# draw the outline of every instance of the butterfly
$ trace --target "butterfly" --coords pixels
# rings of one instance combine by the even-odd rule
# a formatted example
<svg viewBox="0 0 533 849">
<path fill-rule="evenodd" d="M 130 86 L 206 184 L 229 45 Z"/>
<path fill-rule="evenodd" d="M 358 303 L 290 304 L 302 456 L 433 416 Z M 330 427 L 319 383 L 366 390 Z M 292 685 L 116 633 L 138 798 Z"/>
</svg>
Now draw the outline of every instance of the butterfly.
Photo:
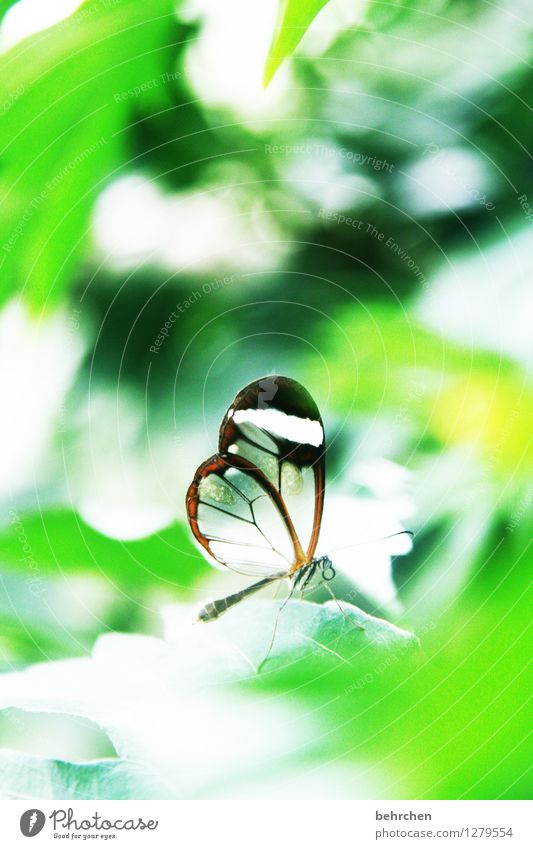
<svg viewBox="0 0 533 849">
<path fill-rule="evenodd" d="M 289 598 L 295 590 L 304 594 L 316 577 L 326 584 L 336 576 L 330 556 L 316 557 L 324 504 L 326 464 L 326 447 L 324 425 L 316 403 L 305 387 L 289 377 L 271 375 L 252 382 L 238 393 L 223 418 L 219 431 L 218 452 L 199 466 L 186 494 L 186 509 L 192 532 L 198 543 L 216 564 L 261 579 L 242 590 L 204 605 L 198 613 L 198 620 L 205 622 L 214 621 L 236 604 L 265 587 L 286 579 L 290 582 Z"/>
</svg>

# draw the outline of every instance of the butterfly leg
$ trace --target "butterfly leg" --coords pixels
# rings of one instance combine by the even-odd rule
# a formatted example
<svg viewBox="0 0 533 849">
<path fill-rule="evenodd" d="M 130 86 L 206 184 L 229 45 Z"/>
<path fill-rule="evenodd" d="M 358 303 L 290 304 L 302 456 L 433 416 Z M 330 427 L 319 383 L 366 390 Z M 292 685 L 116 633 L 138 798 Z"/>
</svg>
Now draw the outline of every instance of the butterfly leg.
<svg viewBox="0 0 533 849">
<path fill-rule="evenodd" d="M 292 596 L 295 590 L 294 581 L 287 596 L 278 609 L 275 620 L 273 632 L 267 653 L 259 665 L 257 671 L 259 675 L 263 667 L 268 660 L 273 648 L 277 631 L 277 628 L 280 616 L 283 610 Z"/>
<path fill-rule="evenodd" d="M 351 626 L 364 631 L 365 627 L 352 619 L 352 618 L 348 616 L 342 607 L 337 597 L 331 589 L 331 588 L 326 580 L 323 584 L 331 597 L 335 602 L 339 610 L 345 619 Z"/>
</svg>

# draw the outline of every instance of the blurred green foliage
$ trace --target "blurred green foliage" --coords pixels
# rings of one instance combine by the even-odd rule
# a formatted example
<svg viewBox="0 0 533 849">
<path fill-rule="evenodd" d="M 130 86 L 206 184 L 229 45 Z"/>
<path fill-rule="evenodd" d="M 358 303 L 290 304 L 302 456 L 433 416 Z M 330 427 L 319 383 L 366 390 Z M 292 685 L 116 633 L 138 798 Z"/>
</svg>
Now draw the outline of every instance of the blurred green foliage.
<svg viewBox="0 0 533 849">
<path fill-rule="evenodd" d="M 189 583 L 197 580 L 199 574 L 207 566 L 192 544 L 189 533 L 179 523 L 164 529 L 159 533 L 139 540 L 124 541 L 111 539 L 97 532 L 74 513 L 65 509 L 58 509 L 24 516 L 24 543 L 29 546 L 43 575 L 72 573 L 91 574 L 103 567 L 105 579 L 129 590 L 156 583 L 170 583 L 173 588 L 186 588 Z M 17 569 L 21 558 L 20 535 L 11 523 L 0 536 L 3 563 Z M 176 574 L 176 561 L 180 561 L 180 572 Z"/>
<path fill-rule="evenodd" d="M 282 61 L 292 54 L 298 45 L 309 26 L 319 12 L 330 0 L 280 0 L 277 22 L 264 73 L 264 84 L 268 85 Z"/>
<path fill-rule="evenodd" d="M 70 18 L 45 33 L 26 40 L 2 57 L 0 99 L 13 104 L 3 116 L 5 139 L 2 152 L 0 241 L 9 247 L 3 258 L 4 296 L 21 290 L 35 307 L 58 302 L 85 254 L 90 212 L 99 191 L 129 158 L 130 152 L 124 132 L 131 110 L 121 94 L 171 69 L 177 29 L 172 4 L 166 0 L 143 7 L 133 1 L 107 5 L 89 0 Z"/>
<path fill-rule="evenodd" d="M 0 643 L 6 693 L 0 726 L 3 796 L 71 798 L 214 797 L 251 795 L 407 798 L 522 798 L 528 795 L 527 641 L 532 492 L 531 273 L 533 82 L 530 39 L 519 0 L 500 8 L 482 3 L 418 3 L 281 2 L 273 35 L 242 4 L 226 27 L 216 2 L 200 4 L 197 17 L 165 0 L 86 0 L 73 15 L 0 53 L 0 242 L 1 300 L 0 389 L 8 432 L 2 446 Z M 193 546 L 184 515 L 184 494 L 196 466 L 214 451 L 219 418 L 240 386 L 266 372 L 288 373 L 308 386 L 324 414 L 328 438 L 328 493 L 371 497 L 416 531 L 413 551 L 391 563 L 397 606 L 361 595 L 355 573 L 339 575 L 337 593 L 374 614 L 365 632 L 346 632 L 346 621 L 329 605 L 289 604 L 268 664 L 255 674 L 271 636 L 276 605 L 254 600 L 207 629 L 185 627 L 197 601 L 231 591 L 237 579 L 211 569 Z M 85 761 L 65 731 L 42 753 L 23 721 L 15 722 L 7 707 L 89 718 L 108 735 L 117 757 Z M 378 457 L 407 470 L 400 489 L 360 471 Z M 161 639 L 160 609 L 176 603 L 166 631 Z M 353 559 L 360 570 L 375 568 L 363 553 Z M 366 645 L 373 628 L 385 638 L 377 647 Z M 167 752 L 166 722 L 178 729 Z"/>
</svg>

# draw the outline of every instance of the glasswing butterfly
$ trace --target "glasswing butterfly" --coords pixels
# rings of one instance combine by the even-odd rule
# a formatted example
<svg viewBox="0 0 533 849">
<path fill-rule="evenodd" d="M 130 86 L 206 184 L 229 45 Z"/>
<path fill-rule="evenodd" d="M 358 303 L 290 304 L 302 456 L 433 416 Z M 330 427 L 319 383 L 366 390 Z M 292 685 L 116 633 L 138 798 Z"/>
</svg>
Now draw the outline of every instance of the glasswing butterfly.
<svg viewBox="0 0 533 849">
<path fill-rule="evenodd" d="M 216 563 L 246 575 L 260 577 L 258 581 L 238 592 L 203 605 L 197 617 L 202 622 L 214 621 L 230 608 L 250 595 L 275 582 L 288 578 L 291 588 L 285 604 L 295 590 L 304 593 L 316 575 L 326 585 L 336 574 L 329 556 L 315 557 L 324 504 L 326 451 L 324 427 L 317 405 L 305 387 L 291 378 L 273 375 L 251 382 L 239 392 L 225 414 L 219 430 L 218 452 L 200 465 L 186 495 L 187 516 L 196 540 Z"/>
</svg>

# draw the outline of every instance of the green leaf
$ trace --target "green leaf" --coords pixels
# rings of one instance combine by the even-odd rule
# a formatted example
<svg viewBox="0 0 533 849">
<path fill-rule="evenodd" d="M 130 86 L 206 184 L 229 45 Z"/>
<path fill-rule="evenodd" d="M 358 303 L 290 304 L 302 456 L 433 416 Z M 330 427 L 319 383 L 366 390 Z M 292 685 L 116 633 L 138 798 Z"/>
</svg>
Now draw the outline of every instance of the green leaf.
<svg viewBox="0 0 533 849">
<path fill-rule="evenodd" d="M 90 213 L 95 199 L 122 163 L 130 158 L 125 131 L 140 100 L 134 90 L 172 70 L 174 17 L 174 4 L 169 0 L 154 0 L 148 5 L 129 0 L 116 4 L 102 4 L 97 0 L 87 0 L 75 14 L 46 31 L 24 40 L 0 57 L 0 103 L 8 104 L 0 116 L 3 143 L 0 150 L 0 271 L 4 280 L 3 297 L 20 290 L 34 307 L 57 302 L 74 279 L 87 248 Z M 164 91 L 164 84 L 152 86 L 154 92 Z"/>
<path fill-rule="evenodd" d="M 133 763 L 127 763 L 119 759 L 107 759 L 98 761 L 75 763 L 67 761 L 37 757 L 10 750 L 0 750 L 0 799 L 88 799 L 146 799 L 165 798 L 166 789 L 162 783 L 145 768 Z"/>
<path fill-rule="evenodd" d="M 300 746 L 308 758 L 319 752 L 320 728 L 290 703 L 257 703 L 257 697 L 247 693 L 243 685 L 262 687 L 269 677 L 256 672 L 266 654 L 280 603 L 252 600 L 211 626 L 194 623 L 194 612 L 187 606 L 166 609 L 167 640 L 139 635 L 108 634 L 98 638 L 92 657 L 38 664 L 1 678 L 0 707 L 84 717 L 99 726 L 107 735 L 124 766 L 142 765 L 150 782 L 156 774 L 167 788 L 167 796 L 187 797 L 227 793 L 228 783 L 243 781 L 246 775 L 277 758 L 294 759 L 293 750 Z M 293 601 L 283 611 L 269 663 L 273 671 L 290 676 L 293 687 L 298 675 L 311 682 L 321 675 L 334 694 L 340 683 L 334 672 L 344 675 L 343 684 L 371 670 L 377 675 L 378 663 L 395 656 L 418 655 L 418 642 L 414 636 L 345 604 L 342 613 L 333 602 L 322 605 Z M 16 790 L 6 785 L 6 792 L 32 793 L 18 780 Z M 96 774 L 95 794 L 104 794 Z"/>
<path fill-rule="evenodd" d="M 18 1 L 16 0 L 0 0 L 0 21 L 2 20 L 7 12 L 10 8 L 12 6 Z"/>
<path fill-rule="evenodd" d="M 283 61 L 293 53 L 316 16 L 329 0 L 280 0 L 277 20 L 273 37 L 269 50 L 264 73 L 264 87 L 268 85 Z"/>
<path fill-rule="evenodd" d="M 215 627 L 205 626 L 207 640 L 218 641 L 223 640 L 234 650 L 233 662 L 237 656 L 253 675 L 289 677 L 294 684 L 296 676 L 303 680 L 311 679 L 323 672 L 340 671 L 353 677 L 354 672 L 365 674 L 370 671 L 389 653 L 407 654 L 418 649 L 418 641 L 414 635 L 397 627 L 386 621 L 369 615 L 350 604 L 331 600 L 323 604 L 292 600 L 285 606 L 277 620 L 280 603 L 252 599 L 219 620 Z M 266 658 L 275 627 L 275 634 L 271 652 Z M 221 668 L 217 662 L 217 675 L 221 675 Z M 167 634 L 172 635 L 171 622 Z M 246 667 L 242 665 L 241 674 L 245 673 Z"/>
<path fill-rule="evenodd" d="M 208 568 L 206 561 L 191 543 L 189 531 L 177 523 L 151 536 L 136 541 L 122 541 L 109 538 L 87 525 L 76 512 L 65 509 L 58 509 L 30 515 L 13 514 L 11 521 L 0 533 L 0 562 L 2 566 L 28 574 L 28 581 L 37 580 L 39 574 L 60 576 L 64 573 L 90 573 L 103 576 L 109 581 L 131 589 L 155 585 L 170 585 L 175 589 L 185 588 L 195 584 Z"/>
</svg>

